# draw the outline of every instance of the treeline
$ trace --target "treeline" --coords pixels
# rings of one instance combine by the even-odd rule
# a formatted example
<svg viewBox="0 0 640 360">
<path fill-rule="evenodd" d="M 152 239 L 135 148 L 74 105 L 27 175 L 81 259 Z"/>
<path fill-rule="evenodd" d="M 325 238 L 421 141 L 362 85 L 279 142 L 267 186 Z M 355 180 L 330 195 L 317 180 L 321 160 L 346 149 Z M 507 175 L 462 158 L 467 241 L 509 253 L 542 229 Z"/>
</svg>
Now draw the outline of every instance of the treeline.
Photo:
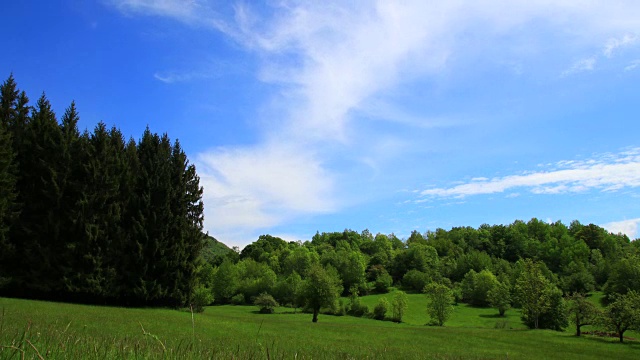
<svg viewBox="0 0 640 360">
<path fill-rule="evenodd" d="M 194 166 L 190 164 L 178 141 L 172 143 L 166 134 L 159 136 L 147 128 L 139 141 L 126 140 L 119 129 L 99 123 L 92 132 L 78 130 L 79 115 L 73 102 L 58 121 L 44 93 L 33 107 L 24 91 L 19 91 L 12 75 L 0 87 L 0 295 L 9 296 L 128 305 L 156 305 L 179 306 L 189 302 L 196 284 L 197 260 L 203 244 L 202 228 L 203 218 L 202 190 Z"/>
<path fill-rule="evenodd" d="M 348 304 L 328 304 L 329 312 L 363 314 L 370 309 L 362 309 L 357 299 L 358 295 L 388 292 L 392 286 L 411 292 L 423 292 L 432 283 L 447 286 L 456 301 L 481 306 L 494 306 L 502 314 L 513 305 L 523 309 L 523 320 L 529 327 L 560 329 L 567 326 L 565 297 L 577 293 L 586 294 L 595 290 L 603 290 L 608 300 L 632 290 L 640 291 L 640 242 L 631 240 L 625 235 L 611 233 L 594 224 L 584 225 L 575 220 L 567 226 L 561 222 L 547 223 L 534 218 L 527 222 L 517 221 L 509 225 L 483 225 L 478 228 L 458 227 L 420 233 L 414 230 L 408 239 L 399 239 L 393 234 L 373 234 L 367 230 L 360 233 L 349 229 L 342 232 L 318 233 L 308 242 L 290 242 L 265 234 L 238 253 L 231 254 L 205 265 L 200 271 L 200 282 L 212 292 L 215 303 L 249 304 L 261 293 L 271 294 L 282 305 L 309 306 L 309 297 L 297 297 L 298 289 L 308 287 L 310 269 L 318 265 L 336 277 L 341 295 L 352 298 Z M 530 311 L 529 303 L 536 303 L 543 300 L 543 306 Z M 531 284 L 538 284 L 531 289 L 526 287 Z"/>
</svg>

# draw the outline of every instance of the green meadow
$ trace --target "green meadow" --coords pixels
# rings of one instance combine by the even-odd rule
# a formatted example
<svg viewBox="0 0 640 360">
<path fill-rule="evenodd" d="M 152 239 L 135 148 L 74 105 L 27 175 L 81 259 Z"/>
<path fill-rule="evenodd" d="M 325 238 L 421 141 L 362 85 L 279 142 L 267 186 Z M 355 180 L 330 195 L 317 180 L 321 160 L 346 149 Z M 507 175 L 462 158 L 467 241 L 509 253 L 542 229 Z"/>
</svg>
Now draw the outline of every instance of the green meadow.
<svg viewBox="0 0 640 360">
<path fill-rule="evenodd" d="M 107 359 L 116 358 L 139 359 L 272 359 L 397 359 L 468 359 L 601 359 L 605 358 L 636 359 L 640 356 L 640 342 L 632 339 L 620 345 L 615 338 L 603 338 L 591 336 L 575 337 L 570 328 L 563 332 L 543 330 L 527 330 L 520 324 L 518 310 L 510 309 L 505 318 L 496 317 L 494 309 L 475 308 L 462 304 L 457 306 L 452 317 L 445 327 L 427 326 L 426 299 L 421 294 L 410 294 L 408 311 L 402 324 L 347 316 L 320 315 L 318 324 L 311 323 L 311 315 L 293 311 L 289 308 L 278 308 L 275 314 L 267 315 L 259 314 L 254 306 L 208 306 L 204 313 L 192 315 L 189 311 L 158 309 L 104 307 L 14 299 L 0 298 L 0 359 Z M 360 299 L 372 309 L 380 296 L 367 296 Z M 638 333 L 629 333 L 630 338 Z"/>
</svg>

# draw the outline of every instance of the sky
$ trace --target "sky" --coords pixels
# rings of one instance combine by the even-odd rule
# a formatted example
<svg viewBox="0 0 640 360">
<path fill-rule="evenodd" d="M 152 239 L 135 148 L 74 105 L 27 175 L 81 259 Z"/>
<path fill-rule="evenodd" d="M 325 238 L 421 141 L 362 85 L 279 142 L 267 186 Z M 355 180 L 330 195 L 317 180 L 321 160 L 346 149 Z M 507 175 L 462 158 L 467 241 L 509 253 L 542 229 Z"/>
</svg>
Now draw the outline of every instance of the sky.
<svg viewBox="0 0 640 360">
<path fill-rule="evenodd" d="M 637 0 L 600 0 L 367 1 L 75 0 L 43 1 L 23 0 L 4 3 L 0 18 L 3 47 L 0 57 L 0 76 L 4 81 L 11 73 L 34 102 L 44 91 L 58 115 L 74 100 L 80 113 L 80 127 L 91 130 L 100 121 L 119 127 L 124 134 L 138 140 L 146 127 L 179 140 L 195 166 L 204 190 L 205 230 L 227 245 L 243 247 L 265 233 L 291 240 L 308 240 L 316 233 L 354 229 L 407 237 L 411 232 L 490 224 L 510 224 L 516 219 L 592 223 L 634 239 L 640 236 L 640 5 Z"/>
</svg>

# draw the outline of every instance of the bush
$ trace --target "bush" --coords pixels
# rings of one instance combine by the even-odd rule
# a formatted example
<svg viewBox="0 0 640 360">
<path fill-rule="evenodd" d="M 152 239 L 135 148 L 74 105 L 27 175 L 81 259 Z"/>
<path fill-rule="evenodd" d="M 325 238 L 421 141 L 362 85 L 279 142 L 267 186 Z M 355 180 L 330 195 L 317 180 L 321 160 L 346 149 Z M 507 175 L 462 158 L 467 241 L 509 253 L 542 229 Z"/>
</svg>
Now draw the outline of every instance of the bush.
<svg viewBox="0 0 640 360">
<path fill-rule="evenodd" d="M 360 317 L 365 316 L 369 314 L 369 309 L 367 305 L 361 303 L 358 297 L 354 299 L 352 299 L 348 313 L 348 314 L 356 317 Z"/>
<path fill-rule="evenodd" d="M 337 312 L 333 315 L 342 316 L 343 316 L 347 314 L 347 307 L 344 300 L 342 298 L 338 300 L 337 307 Z"/>
<path fill-rule="evenodd" d="M 274 313 L 275 308 L 279 306 L 277 302 L 272 296 L 267 293 L 262 293 L 255 298 L 254 304 L 260 308 L 260 313 L 266 314 L 270 314 Z"/>
<path fill-rule="evenodd" d="M 384 320 L 387 311 L 389 306 L 389 303 L 386 298 L 380 298 L 378 302 L 374 308 L 373 314 L 373 318 L 379 320 Z"/>
<path fill-rule="evenodd" d="M 231 304 L 236 305 L 244 305 L 245 303 L 245 298 L 244 294 L 240 293 L 235 295 L 231 298 Z"/>
<path fill-rule="evenodd" d="M 423 272 L 416 270 L 409 270 L 404 276 L 402 282 L 403 286 L 408 290 L 418 291 L 422 291 L 431 281 L 431 277 L 427 274 Z"/>
<path fill-rule="evenodd" d="M 393 282 L 392 277 L 385 271 L 384 271 L 376 277 L 375 281 L 373 285 L 375 292 L 380 293 L 387 293 L 389 292 L 389 288 L 392 286 Z"/>
<path fill-rule="evenodd" d="M 212 290 L 200 285 L 194 291 L 192 302 L 192 307 L 194 312 L 200 313 L 204 312 L 204 306 L 208 306 L 214 301 L 214 297 L 212 291 Z"/>
</svg>

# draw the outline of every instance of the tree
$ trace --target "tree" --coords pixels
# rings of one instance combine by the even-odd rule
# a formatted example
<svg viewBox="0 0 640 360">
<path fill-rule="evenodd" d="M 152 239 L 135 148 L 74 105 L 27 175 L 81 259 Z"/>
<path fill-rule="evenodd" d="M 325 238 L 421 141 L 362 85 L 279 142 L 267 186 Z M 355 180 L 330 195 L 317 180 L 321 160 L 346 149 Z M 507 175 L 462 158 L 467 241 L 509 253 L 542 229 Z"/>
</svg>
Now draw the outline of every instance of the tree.
<svg viewBox="0 0 640 360">
<path fill-rule="evenodd" d="M 413 269 L 407 272 L 402 279 L 402 284 L 405 290 L 413 290 L 419 292 L 423 290 L 427 285 L 434 280 L 426 273 Z"/>
<path fill-rule="evenodd" d="M 408 301 L 406 293 L 402 291 L 396 291 L 394 295 L 391 303 L 392 313 L 392 320 L 399 323 L 401 322 L 404 314 L 408 306 Z"/>
<path fill-rule="evenodd" d="M 576 336 L 581 336 L 581 327 L 587 325 L 591 325 L 595 324 L 600 316 L 599 311 L 595 305 L 587 300 L 584 295 L 578 292 L 576 292 L 568 297 L 568 313 L 572 323 L 576 326 Z"/>
<path fill-rule="evenodd" d="M 9 238 L 9 231 L 13 223 L 16 216 L 16 179 L 15 175 L 14 158 L 10 134 L 8 132 L 4 123 L 0 121 L 0 288 L 2 288 L 4 283 L 8 283 L 10 279 L 7 275 L 10 269 L 3 268 L 13 253 L 14 247 Z"/>
<path fill-rule="evenodd" d="M 269 294 L 264 292 L 255 298 L 254 304 L 260 308 L 260 313 L 265 314 L 271 314 L 275 312 L 275 308 L 279 306 L 278 302 Z"/>
<path fill-rule="evenodd" d="M 428 313 L 431 320 L 439 326 L 443 326 L 445 322 L 449 319 L 453 311 L 453 305 L 454 299 L 452 291 L 445 285 L 437 283 L 431 283 L 425 287 L 424 292 L 427 296 L 429 302 L 428 307 Z"/>
<path fill-rule="evenodd" d="M 338 299 L 342 291 L 342 287 L 340 279 L 335 270 L 330 267 L 327 269 L 318 264 L 314 264 L 310 268 L 306 279 L 303 285 L 302 293 L 305 300 L 306 304 L 313 312 L 312 322 L 317 322 L 319 312 L 321 307 L 330 306 Z"/>
<path fill-rule="evenodd" d="M 221 303 L 228 303 L 233 295 L 235 295 L 238 284 L 238 274 L 235 266 L 229 259 L 225 259 L 222 264 L 218 267 L 213 279 L 213 293 L 216 300 Z"/>
<path fill-rule="evenodd" d="M 12 233 L 16 246 L 17 269 L 20 275 L 15 276 L 16 284 L 26 295 L 37 296 L 56 296 L 63 290 L 62 277 L 64 263 L 61 256 L 51 256 L 51 254 L 63 254 L 65 250 L 61 243 L 60 233 L 62 226 L 60 219 L 62 194 L 60 184 L 62 144 L 62 134 L 49 101 L 44 94 L 39 99 L 24 129 L 21 148 L 15 153 L 21 153 L 18 160 L 20 176 L 17 186 L 20 195 L 18 200 L 22 207 L 15 229 Z"/>
<path fill-rule="evenodd" d="M 505 312 L 511 307 L 511 295 L 509 283 L 499 282 L 487 293 L 487 298 L 490 305 L 498 310 L 500 316 L 504 316 Z"/>
<path fill-rule="evenodd" d="M 563 291 L 568 294 L 578 292 L 585 294 L 594 290 L 595 284 L 594 277 L 582 263 L 577 263 L 572 261 L 564 270 L 565 276 L 561 277 L 560 281 Z"/>
<path fill-rule="evenodd" d="M 210 305 L 214 300 L 214 298 L 211 289 L 208 288 L 202 285 L 198 285 L 194 290 L 194 293 L 192 299 L 192 308 L 194 312 L 200 313 L 204 312 L 204 306 Z"/>
<path fill-rule="evenodd" d="M 569 325 L 567 314 L 567 306 L 561 290 L 555 286 L 550 286 L 549 291 L 549 308 L 540 315 L 538 327 L 542 329 L 550 329 L 552 330 L 561 331 Z M 530 321 L 526 326 L 533 327 L 533 325 Z"/>
<path fill-rule="evenodd" d="M 462 294 L 464 300 L 476 306 L 485 306 L 489 305 L 488 294 L 498 283 L 497 279 L 490 270 L 485 269 L 478 273 L 471 269 L 465 276 L 463 280 Z"/>
<path fill-rule="evenodd" d="M 278 280 L 273 289 L 274 295 L 278 301 L 284 305 L 293 307 L 295 312 L 297 308 L 301 305 L 300 296 L 300 290 L 302 286 L 302 280 L 299 274 L 295 271 L 286 277 L 282 277 Z"/>
<path fill-rule="evenodd" d="M 614 264 L 608 281 L 603 289 L 608 301 L 612 298 L 613 294 L 625 294 L 631 290 L 640 291 L 640 256 L 629 255 L 628 257 L 622 259 Z"/>
<path fill-rule="evenodd" d="M 602 325 L 609 329 L 616 331 L 619 337 L 621 343 L 624 339 L 623 335 L 625 331 L 633 329 L 640 329 L 640 294 L 635 291 L 630 291 L 625 294 L 612 294 L 611 297 L 612 301 L 605 310 L 602 319 Z"/>
<path fill-rule="evenodd" d="M 527 258 L 523 263 L 524 268 L 519 277 L 516 283 L 516 290 L 517 296 L 522 308 L 522 318 L 525 323 L 533 325 L 533 328 L 538 329 L 540 316 L 550 308 L 550 293 L 551 285 L 548 279 L 543 275 L 539 264 Z"/>
</svg>

